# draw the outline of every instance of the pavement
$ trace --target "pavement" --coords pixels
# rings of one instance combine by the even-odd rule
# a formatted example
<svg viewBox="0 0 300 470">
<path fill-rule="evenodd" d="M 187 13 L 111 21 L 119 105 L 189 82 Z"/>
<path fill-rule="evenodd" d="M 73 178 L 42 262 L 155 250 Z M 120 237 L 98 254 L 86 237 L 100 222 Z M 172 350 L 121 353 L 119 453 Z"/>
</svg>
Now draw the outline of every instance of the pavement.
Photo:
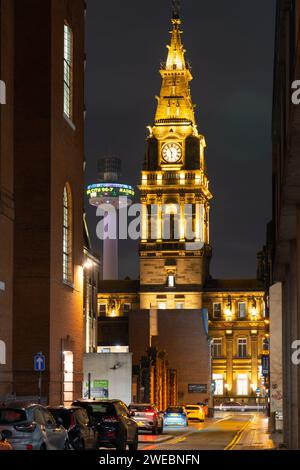
<svg viewBox="0 0 300 470">
<path fill-rule="evenodd" d="M 253 416 L 252 420 L 248 424 L 241 436 L 239 440 L 237 440 L 234 446 L 233 450 L 275 450 L 279 448 L 281 443 L 277 435 L 273 435 L 268 432 L 268 418 L 260 414 L 258 414 Z"/>
<path fill-rule="evenodd" d="M 267 431 L 268 420 L 263 413 L 229 413 L 219 413 L 213 418 L 206 419 L 205 423 L 193 423 L 187 428 L 169 428 L 164 431 L 163 435 L 157 436 L 153 436 L 149 434 L 141 434 L 139 438 L 140 443 L 139 449 L 144 451 L 157 450 L 175 451 L 188 450 L 273 450 L 279 447 L 270 436 Z"/>
</svg>

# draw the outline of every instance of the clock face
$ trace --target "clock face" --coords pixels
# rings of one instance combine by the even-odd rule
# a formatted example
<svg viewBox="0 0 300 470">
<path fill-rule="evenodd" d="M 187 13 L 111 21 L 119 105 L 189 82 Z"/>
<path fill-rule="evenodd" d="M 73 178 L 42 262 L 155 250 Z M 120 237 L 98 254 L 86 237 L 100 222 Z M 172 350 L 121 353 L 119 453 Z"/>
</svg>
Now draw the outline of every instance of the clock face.
<svg viewBox="0 0 300 470">
<path fill-rule="evenodd" d="M 182 149 L 180 145 L 176 143 L 168 143 L 163 146 L 162 151 L 162 156 L 165 161 L 169 163 L 176 163 L 181 159 L 182 155 Z"/>
</svg>

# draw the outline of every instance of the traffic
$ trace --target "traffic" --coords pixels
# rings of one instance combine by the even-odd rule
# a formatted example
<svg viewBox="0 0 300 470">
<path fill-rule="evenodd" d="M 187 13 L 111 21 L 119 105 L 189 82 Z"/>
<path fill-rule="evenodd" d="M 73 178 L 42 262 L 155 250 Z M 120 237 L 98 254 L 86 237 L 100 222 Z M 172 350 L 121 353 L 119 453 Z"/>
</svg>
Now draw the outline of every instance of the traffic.
<svg viewBox="0 0 300 470">
<path fill-rule="evenodd" d="M 39 404 L 15 401 L 5 403 L 0 406 L 0 451 L 25 450 L 29 451 L 42 450 L 96 450 L 101 448 L 114 449 L 121 451 L 128 450 L 132 452 L 137 451 L 139 446 L 139 434 L 148 433 L 155 435 L 161 434 L 169 427 L 187 428 L 191 422 L 204 422 L 207 415 L 206 407 L 202 404 L 190 404 L 179 406 L 170 406 L 164 411 L 160 410 L 153 404 L 130 403 L 129 408 L 120 400 L 89 399 L 75 400 L 70 406 L 47 407 Z"/>
</svg>

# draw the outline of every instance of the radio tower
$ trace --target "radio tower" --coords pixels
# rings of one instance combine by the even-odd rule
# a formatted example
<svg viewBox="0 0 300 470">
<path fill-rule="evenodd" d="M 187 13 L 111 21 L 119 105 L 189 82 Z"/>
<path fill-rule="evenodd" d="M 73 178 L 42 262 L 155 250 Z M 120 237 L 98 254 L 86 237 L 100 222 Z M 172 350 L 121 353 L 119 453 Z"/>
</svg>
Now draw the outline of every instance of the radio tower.
<svg viewBox="0 0 300 470">
<path fill-rule="evenodd" d="M 130 206 L 135 193 L 132 186 L 120 183 L 121 171 L 121 160 L 114 157 L 105 157 L 98 160 L 98 179 L 99 183 L 88 186 L 87 191 L 90 205 L 97 207 L 108 204 L 116 208 L 117 214 L 110 211 L 106 212 L 104 218 L 104 225 L 106 234 L 103 238 L 103 280 L 118 280 L 118 240 L 119 236 L 118 223 L 118 213 L 119 209 Z M 110 228 L 115 228 L 109 233 Z"/>
</svg>

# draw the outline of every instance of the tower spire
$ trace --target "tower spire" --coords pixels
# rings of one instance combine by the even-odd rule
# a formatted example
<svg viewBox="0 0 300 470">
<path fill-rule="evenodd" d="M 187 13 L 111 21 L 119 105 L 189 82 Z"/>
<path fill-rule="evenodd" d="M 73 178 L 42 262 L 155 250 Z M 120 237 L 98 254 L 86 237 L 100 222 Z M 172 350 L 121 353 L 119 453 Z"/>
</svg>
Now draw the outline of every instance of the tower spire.
<svg viewBox="0 0 300 470">
<path fill-rule="evenodd" d="M 172 0 L 172 8 L 173 16 L 172 14 L 173 20 L 178 20 L 180 19 L 181 7 L 181 1 L 179 0 Z"/>
</svg>

